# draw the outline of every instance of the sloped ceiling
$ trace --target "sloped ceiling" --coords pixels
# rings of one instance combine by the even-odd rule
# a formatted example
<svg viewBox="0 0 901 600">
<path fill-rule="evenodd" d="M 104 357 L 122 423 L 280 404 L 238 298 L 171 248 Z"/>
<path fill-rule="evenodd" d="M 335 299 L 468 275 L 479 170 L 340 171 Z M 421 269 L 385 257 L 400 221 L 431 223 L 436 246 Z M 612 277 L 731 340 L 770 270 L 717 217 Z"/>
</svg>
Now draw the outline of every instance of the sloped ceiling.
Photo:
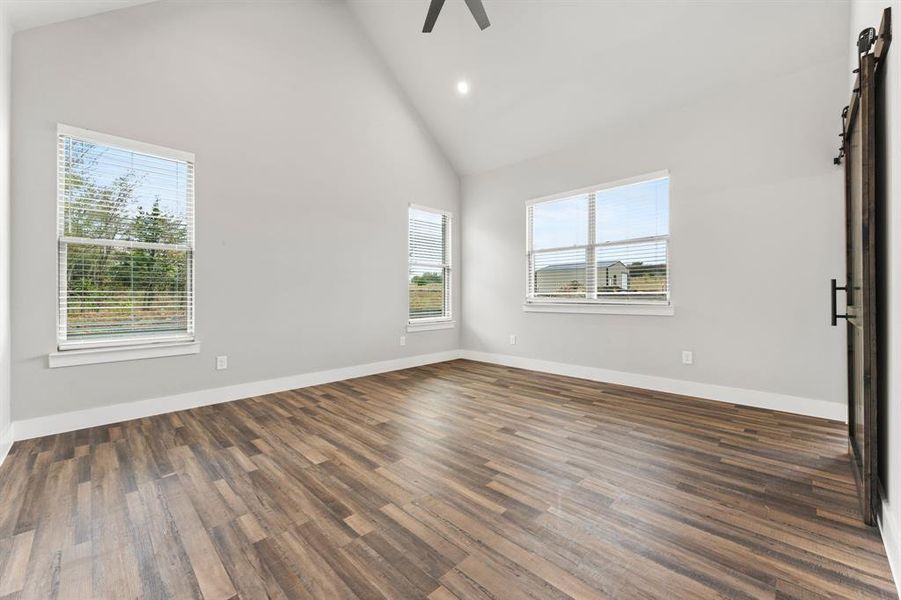
<svg viewBox="0 0 901 600">
<path fill-rule="evenodd" d="M 460 174 L 479 173 L 536 156 L 585 138 L 619 122 L 692 101 L 719 89 L 755 83 L 787 74 L 813 64 L 847 56 L 849 35 L 849 4 L 839 1 L 732 1 L 484 0 L 492 25 L 481 33 L 461 0 L 448 0 L 431 35 L 420 33 L 429 0 L 347 0 L 364 29 Z M 461 98 L 454 89 L 459 78 L 471 82 L 471 94 Z"/>
<path fill-rule="evenodd" d="M 146 3 L 154 0 L 1 0 L 4 16 L 8 20 L 13 31 L 21 30 L 88 16 L 99 13 Z"/>
<path fill-rule="evenodd" d="M 783 75 L 817 63 L 848 56 L 850 6 L 843 0 L 483 0 L 493 25 L 480 32 L 462 0 L 447 0 L 432 34 L 420 33 L 429 0 L 346 0 L 354 14 L 459 174 L 479 173 L 536 156 L 601 133 L 613 124 L 690 102 L 720 89 L 750 84 Z M 152 0 L 0 0 L 15 31 L 145 3 Z M 461 78 L 471 83 L 471 94 L 461 98 L 454 89 Z"/>
</svg>

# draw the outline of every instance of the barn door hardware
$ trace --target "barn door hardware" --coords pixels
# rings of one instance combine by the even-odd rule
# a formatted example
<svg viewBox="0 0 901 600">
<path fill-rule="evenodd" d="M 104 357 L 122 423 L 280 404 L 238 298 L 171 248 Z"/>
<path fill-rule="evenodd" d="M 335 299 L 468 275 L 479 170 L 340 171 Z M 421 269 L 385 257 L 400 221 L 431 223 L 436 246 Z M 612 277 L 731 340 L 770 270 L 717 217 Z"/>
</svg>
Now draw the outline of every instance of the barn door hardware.
<svg viewBox="0 0 901 600">
<path fill-rule="evenodd" d="M 858 67 L 851 71 L 855 74 L 859 74 L 862 56 L 869 54 L 872 50 L 877 64 L 880 62 L 891 40 L 890 24 L 878 33 L 874 27 L 864 29 L 859 33 L 856 44 Z M 842 131 L 839 135 L 842 140 L 837 156 L 833 158 L 833 164 L 840 165 L 845 154 L 844 139 L 846 128 L 846 118 L 850 107 L 846 106 L 842 112 Z M 852 98 L 858 94 L 860 89 L 856 82 L 852 92 Z M 890 12 L 884 18 L 884 24 L 890 23 Z"/>
<path fill-rule="evenodd" d="M 847 286 L 837 286 L 837 279 L 831 279 L 831 325 L 836 327 L 838 318 L 849 319 L 849 314 L 837 314 L 837 291 L 841 290 L 847 292 Z"/>
<path fill-rule="evenodd" d="M 837 156 L 833 160 L 834 165 L 840 165 L 843 158 L 845 154 L 845 148 L 844 141 L 846 126 L 846 121 L 848 113 L 850 106 L 845 106 L 841 113 L 842 131 L 838 136 L 843 140 L 839 147 Z"/>
<path fill-rule="evenodd" d="M 877 37 L 876 30 L 874 27 L 863 29 L 859 34 L 857 42 L 858 64 L 858 68 L 856 72 L 860 72 L 860 57 L 865 54 L 869 53 L 870 49 L 876 41 Z"/>
</svg>

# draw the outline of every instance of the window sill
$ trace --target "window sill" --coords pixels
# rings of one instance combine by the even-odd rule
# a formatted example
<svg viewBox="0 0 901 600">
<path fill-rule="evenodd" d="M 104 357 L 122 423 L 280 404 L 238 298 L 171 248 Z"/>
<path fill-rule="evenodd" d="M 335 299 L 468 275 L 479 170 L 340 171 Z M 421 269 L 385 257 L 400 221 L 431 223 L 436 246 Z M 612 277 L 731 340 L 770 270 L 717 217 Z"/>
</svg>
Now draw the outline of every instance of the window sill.
<svg viewBox="0 0 901 600">
<path fill-rule="evenodd" d="M 451 329 L 455 327 L 455 321 L 435 321 L 418 323 L 412 322 L 408 322 L 406 330 L 409 332 L 415 332 L 436 330 Z"/>
<path fill-rule="evenodd" d="M 92 364 L 127 361 L 163 357 L 196 354 L 200 353 L 200 342 L 188 342 L 149 344 L 115 347 L 67 350 L 50 353 L 48 357 L 48 368 L 56 368 Z"/>
<path fill-rule="evenodd" d="M 672 304 L 598 304 L 576 303 L 526 303 L 522 306 L 524 312 L 565 313 L 608 314 L 623 315 L 674 316 L 674 308 Z"/>
</svg>

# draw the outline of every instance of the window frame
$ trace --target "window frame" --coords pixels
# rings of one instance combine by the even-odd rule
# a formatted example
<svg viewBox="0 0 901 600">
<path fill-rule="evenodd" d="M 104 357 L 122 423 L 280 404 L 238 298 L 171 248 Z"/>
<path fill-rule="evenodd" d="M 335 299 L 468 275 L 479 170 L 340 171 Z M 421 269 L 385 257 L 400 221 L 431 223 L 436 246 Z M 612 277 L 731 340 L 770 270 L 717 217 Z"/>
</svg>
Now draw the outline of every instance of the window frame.
<svg viewBox="0 0 901 600">
<path fill-rule="evenodd" d="M 407 315 L 407 332 L 422 331 L 453 328 L 455 324 L 453 314 L 453 214 L 449 211 L 413 203 L 409 203 L 407 209 L 407 271 L 406 275 Z M 418 210 L 446 217 L 445 248 L 444 263 L 413 263 L 412 258 L 412 241 L 410 237 L 410 219 L 412 210 Z M 411 270 L 415 267 L 434 268 L 442 268 L 445 284 L 444 298 L 445 306 L 445 315 L 438 317 L 430 317 L 410 318 L 410 295 L 409 291 Z"/>
<path fill-rule="evenodd" d="M 668 168 L 636 176 L 527 200 L 525 204 L 526 213 L 525 294 L 523 310 L 527 312 L 556 312 L 655 315 L 667 316 L 674 314 L 672 290 L 671 263 L 671 214 L 672 200 L 671 189 L 672 179 Z M 586 216 L 588 223 L 588 244 L 556 248 L 542 248 L 536 252 L 541 253 L 584 248 L 586 252 L 586 297 L 563 298 L 534 296 L 532 273 L 533 250 L 532 243 L 533 228 L 532 207 L 543 203 L 566 199 L 587 194 L 590 199 Z M 592 274 L 588 265 L 596 263 L 588 257 L 594 256 L 597 248 L 602 247 L 654 241 L 663 241 L 666 251 L 666 300 L 654 300 L 598 298 L 596 282 L 597 270 Z M 668 179 L 667 234 L 633 238 L 597 243 L 596 238 L 596 213 L 595 194 L 610 189 L 654 181 Z"/>
<path fill-rule="evenodd" d="M 195 154 L 183 151 L 104 133 L 58 123 L 55 137 L 57 153 L 56 169 L 57 181 L 56 232 L 57 296 L 56 323 L 56 352 L 49 354 L 50 367 L 76 365 L 198 353 L 200 348 L 196 338 L 196 185 Z M 192 212 L 185 248 L 173 244 L 123 241 L 116 246 L 186 251 L 187 259 L 189 295 L 186 333 L 174 332 L 170 335 L 148 336 L 145 340 L 138 336 L 120 338 L 100 336 L 76 341 L 68 340 L 68 322 L 65 323 L 66 338 L 63 337 L 63 316 L 67 299 L 67 272 L 64 249 L 67 245 L 83 243 L 105 245 L 103 240 L 91 238 L 80 238 L 64 235 L 65 185 L 59 143 L 63 135 L 99 145 L 175 161 L 188 163 L 191 175 L 191 184 L 186 187 L 187 201 Z"/>
</svg>

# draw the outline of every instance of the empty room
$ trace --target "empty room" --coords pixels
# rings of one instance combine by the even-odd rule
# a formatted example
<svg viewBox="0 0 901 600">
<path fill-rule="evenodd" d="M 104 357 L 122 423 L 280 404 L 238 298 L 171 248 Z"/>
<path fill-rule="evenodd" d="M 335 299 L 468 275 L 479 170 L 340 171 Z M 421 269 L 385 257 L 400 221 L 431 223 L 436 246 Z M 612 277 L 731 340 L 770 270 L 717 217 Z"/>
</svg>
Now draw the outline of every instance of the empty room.
<svg viewBox="0 0 901 600">
<path fill-rule="evenodd" d="M 891 43 L 896 0 L 0 0 L 0 600 L 239 599 L 896 599 L 901 581 L 901 176 L 901 50 Z"/>
</svg>

